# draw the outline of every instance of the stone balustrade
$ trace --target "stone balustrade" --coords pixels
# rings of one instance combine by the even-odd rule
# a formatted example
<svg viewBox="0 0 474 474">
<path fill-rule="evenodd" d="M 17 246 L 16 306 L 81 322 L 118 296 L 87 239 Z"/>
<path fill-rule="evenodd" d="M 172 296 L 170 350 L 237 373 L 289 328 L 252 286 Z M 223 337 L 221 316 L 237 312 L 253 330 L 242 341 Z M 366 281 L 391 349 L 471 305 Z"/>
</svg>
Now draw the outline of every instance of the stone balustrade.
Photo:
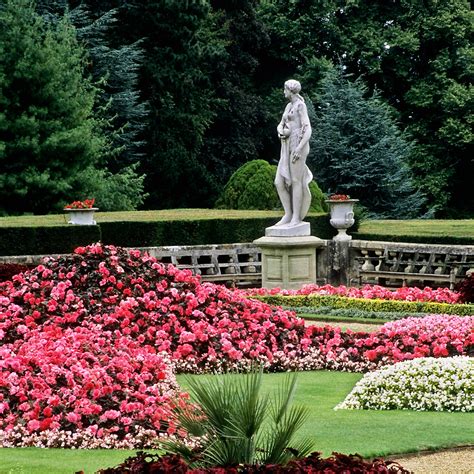
<svg viewBox="0 0 474 474">
<path fill-rule="evenodd" d="M 474 246 L 446 245 L 438 245 L 352 240 L 344 243 L 326 239 L 315 251 L 317 255 L 316 283 L 320 284 L 329 283 L 335 285 L 361 285 L 367 283 L 392 287 L 406 285 L 438 286 L 442 285 L 451 287 L 474 271 Z M 203 281 L 212 281 L 237 286 L 261 286 L 261 250 L 254 243 L 237 243 L 235 244 L 188 246 L 151 247 L 139 248 L 165 263 L 171 263 L 179 268 L 190 269 L 195 275 L 200 275 Z M 41 262 L 42 255 L 0 257 L 0 263 L 36 264 Z"/>
</svg>

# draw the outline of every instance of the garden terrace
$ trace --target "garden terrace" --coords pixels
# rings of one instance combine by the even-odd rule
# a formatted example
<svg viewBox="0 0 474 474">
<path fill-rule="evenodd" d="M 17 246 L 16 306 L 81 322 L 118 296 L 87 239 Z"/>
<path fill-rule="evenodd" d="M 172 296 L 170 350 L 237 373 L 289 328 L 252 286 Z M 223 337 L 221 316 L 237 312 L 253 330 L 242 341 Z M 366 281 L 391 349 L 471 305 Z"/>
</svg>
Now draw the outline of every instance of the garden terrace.
<svg viewBox="0 0 474 474">
<path fill-rule="evenodd" d="M 354 240 L 343 244 L 330 240 L 325 240 L 323 246 L 317 250 L 317 282 L 341 285 L 362 285 L 368 283 L 391 287 L 410 285 L 419 286 L 452 286 L 474 271 L 474 246 L 421 244 Z M 188 246 L 138 247 L 165 263 L 171 263 L 181 269 L 189 269 L 196 275 L 200 275 L 202 280 L 221 283 L 227 283 L 233 286 L 258 287 L 261 283 L 261 252 L 254 243 L 231 243 L 227 244 L 199 245 Z M 43 256 L 39 255 L 0 256 L 0 263 L 39 264 Z"/>
</svg>

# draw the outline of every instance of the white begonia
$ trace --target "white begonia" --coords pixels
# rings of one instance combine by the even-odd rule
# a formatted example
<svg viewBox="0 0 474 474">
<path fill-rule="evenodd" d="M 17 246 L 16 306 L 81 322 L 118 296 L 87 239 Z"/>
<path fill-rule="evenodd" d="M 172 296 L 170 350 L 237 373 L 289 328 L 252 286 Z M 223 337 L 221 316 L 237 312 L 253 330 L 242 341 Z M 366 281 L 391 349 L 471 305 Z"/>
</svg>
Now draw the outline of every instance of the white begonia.
<svg viewBox="0 0 474 474">
<path fill-rule="evenodd" d="M 469 412 L 474 411 L 474 358 L 463 356 L 458 356 L 447 358 L 423 358 L 400 362 L 366 374 L 356 385 L 343 402 L 337 405 L 334 409 L 373 409 L 377 410 L 394 409 L 409 409 L 421 411 L 458 411 Z"/>
</svg>

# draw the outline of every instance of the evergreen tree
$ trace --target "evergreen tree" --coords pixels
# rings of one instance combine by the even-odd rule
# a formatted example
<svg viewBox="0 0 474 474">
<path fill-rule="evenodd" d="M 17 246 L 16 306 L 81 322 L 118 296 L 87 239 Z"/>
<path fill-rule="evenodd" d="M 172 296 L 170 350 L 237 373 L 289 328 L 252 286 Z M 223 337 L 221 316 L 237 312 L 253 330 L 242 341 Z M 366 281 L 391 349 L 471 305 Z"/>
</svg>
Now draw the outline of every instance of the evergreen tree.
<svg viewBox="0 0 474 474">
<path fill-rule="evenodd" d="M 112 138 L 112 145 L 117 153 L 107 161 L 107 169 L 115 173 L 128 166 L 139 163 L 143 156 L 144 142 L 144 135 L 148 119 L 148 111 L 146 102 L 141 99 L 140 92 L 138 88 L 139 70 L 144 60 L 144 54 L 140 39 L 130 44 L 124 44 L 124 38 L 117 37 L 116 31 L 120 13 L 118 9 L 112 9 L 102 12 L 96 12 L 85 4 L 81 4 L 76 10 L 76 23 L 78 37 L 87 47 L 91 63 L 91 75 L 96 82 L 101 82 L 99 103 L 105 106 L 105 112 L 110 128 L 110 134 Z"/>
<path fill-rule="evenodd" d="M 124 38 L 117 34 L 120 10 L 104 2 L 97 3 L 89 0 L 87 4 L 64 0 L 38 0 L 37 9 L 49 22 L 57 23 L 66 13 L 76 28 L 77 36 L 87 49 L 89 62 L 88 67 L 92 78 L 98 89 L 94 111 L 96 115 L 103 117 L 106 126 L 104 130 L 109 141 L 109 147 L 113 152 L 106 155 L 94 181 L 94 173 L 87 172 L 77 182 L 92 188 L 98 202 L 103 210 L 131 210 L 142 204 L 146 196 L 143 192 L 144 175 L 138 174 L 144 147 L 144 134 L 148 118 L 146 103 L 141 100 L 138 88 L 138 72 L 143 60 L 143 51 L 138 40 L 131 44 L 124 44 Z"/>
<path fill-rule="evenodd" d="M 339 192 L 349 194 L 354 198 L 359 198 L 362 205 L 366 207 L 370 216 L 380 218 L 408 218 L 419 217 L 420 209 L 424 202 L 422 195 L 414 189 L 412 176 L 406 163 L 412 145 L 399 131 L 392 119 L 389 108 L 375 93 L 367 96 L 368 91 L 361 79 L 351 82 L 339 72 L 329 73 L 324 81 L 320 105 L 316 112 L 317 116 L 311 141 L 312 155 L 312 170 L 322 189 L 328 192 Z"/>
<path fill-rule="evenodd" d="M 427 0 L 419 3 L 408 0 L 350 0 L 310 0 L 298 1 L 274 0 L 260 3 L 259 14 L 270 34 L 271 44 L 263 61 L 263 68 L 266 72 L 265 81 L 276 86 L 283 79 L 300 74 L 303 85 L 313 90 L 313 99 L 317 92 L 318 82 L 325 69 L 324 61 L 329 60 L 334 64 L 343 63 L 348 73 L 363 77 L 370 90 L 379 90 L 382 97 L 396 109 L 401 127 L 408 132 L 415 143 L 409 161 L 416 182 L 426 195 L 431 208 L 438 210 L 438 215 L 458 214 L 472 215 L 474 207 L 474 196 L 470 191 L 470 183 L 474 170 L 472 155 L 472 104 L 473 100 L 472 77 L 472 12 L 467 0 Z"/>
<path fill-rule="evenodd" d="M 399 119 L 402 125 L 416 142 L 410 161 L 417 185 L 421 188 L 437 211 L 437 215 L 473 215 L 474 197 L 469 188 L 474 174 L 472 119 L 473 95 L 472 81 L 473 59 L 472 34 L 472 12 L 466 0 L 455 0 L 414 2 L 407 0 L 374 2 L 369 0 L 360 0 L 349 4 L 338 13 L 340 28 L 345 34 L 343 54 L 347 71 L 357 75 L 362 74 L 370 86 L 379 88 L 384 98 L 399 111 Z"/>
<path fill-rule="evenodd" d="M 55 25 L 46 25 L 44 20 L 36 14 L 33 3 L 16 0 L 8 0 L 0 6 L 0 213 L 34 212 L 42 213 L 57 209 L 66 201 L 81 197 L 74 194 L 73 184 L 77 174 L 97 164 L 106 145 L 106 141 L 101 131 L 101 124 L 92 113 L 97 90 L 90 81 L 84 77 L 85 59 L 84 51 L 77 42 L 74 29 L 65 18 Z"/>
<path fill-rule="evenodd" d="M 209 2 L 185 2 L 177 0 L 143 2 L 139 0 L 130 0 L 123 5 L 121 16 L 121 28 L 127 30 L 128 39 L 133 41 L 142 37 L 145 59 L 141 73 L 140 87 L 150 106 L 150 120 L 147 136 L 146 154 L 142 160 L 143 169 L 147 175 L 146 186 L 150 194 L 146 204 L 148 208 L 156 208 L 209 206 L 216 193 L 216 182 L 214 176 L 198 156 L 203 143 L 203 137 L 213 120 L 218 103 L 214 90 L 215 85 L 210 82 L 210 63 L 217 64 L 224 49 L 209 15 L 210 9 Z"/>
<path fill-rule="evenodd" d="M 233 172 L 244 163 L 254 159 L 259 155 L 261 142 L 257 137 L 265 119 L 263 101 L 257 90 L 257 83 L 255 75 L 258 64 L 257 58 L 268 44 L 268 38 L 262 24 L 256 17 L 256 0 L 213 0 L 211 4 L 212 8 L 210 15 L 219 38 L 224 46 L 219 61 L 215 61 L 211 64 L 210 79 L 215 92 L 216 104 L 215 116 L 203 138 L 203 145 L 198 158 L 215 177 L 222 187 Z"/>
</svg>

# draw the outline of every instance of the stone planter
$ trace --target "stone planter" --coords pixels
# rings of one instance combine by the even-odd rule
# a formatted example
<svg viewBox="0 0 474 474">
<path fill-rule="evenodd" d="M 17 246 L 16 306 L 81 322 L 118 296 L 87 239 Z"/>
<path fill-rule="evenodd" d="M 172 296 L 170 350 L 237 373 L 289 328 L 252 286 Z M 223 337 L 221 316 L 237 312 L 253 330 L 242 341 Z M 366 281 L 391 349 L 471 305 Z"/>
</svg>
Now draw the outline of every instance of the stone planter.
<svg viewBox="0 0 474 474">
<path fill-rule="evenodd" d="M 355 223 L 353 208 L 354 204 L 359 201 L 358 199 L 334 200 L 329 199 L 325 201 L 330 205 L 330 223 L 334 228 L 338 230 L 338 234 L 332 238 L 336 241 L 348 241 L 353 238 L 345 232 Z"/>
<path fill-rule="evenodd" d="M 94 219 L 94 212 L 98 210 L 98 208 L 88 208 L 76 209 L 64 208 L 64 210 L 68 216 L 70 224 L 81 225 L 96 225 L 96 221 Z"/>
</svg>

